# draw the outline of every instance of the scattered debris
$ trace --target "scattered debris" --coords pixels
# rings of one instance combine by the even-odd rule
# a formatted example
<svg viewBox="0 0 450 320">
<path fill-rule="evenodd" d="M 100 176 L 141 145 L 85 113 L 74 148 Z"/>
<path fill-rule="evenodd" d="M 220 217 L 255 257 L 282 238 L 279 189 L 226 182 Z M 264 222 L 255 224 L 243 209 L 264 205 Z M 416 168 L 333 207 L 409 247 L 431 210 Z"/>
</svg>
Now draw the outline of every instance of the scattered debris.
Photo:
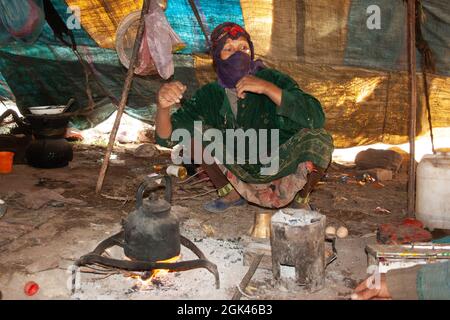
<svg viewBox="0 0 450 320">
<path fill-rule="evenodd" d="M 101 194 L 101 196 L 107 199 L 126 202 L 133 200 L 135 200 L 135 198 L 131 197 L 127 197 L 113 196 L 105 194 Z"/>
<path fill-rule="evenodd" d="M 344 184 L 348 183 L 348 182 L 350 178 L 348 175 L 343 175 L 339 177 L 339 182 Z"/>
<path fill-rule="evenodd" d="M 380 207 L 376 207 L 374 210 L 375 212 L 385 214 L 391 214 L 391 211 L 387 209 Z"/>
<path fill-rule="evenodd" d="M 206 236 L 209 237 L 210 237 L 214 236 L 215 232 L 214 228 L 210 225 L 206 224 L 203 224 L 202 227 L 203 231 L 204 231 Z"/>
<path fill-rule="evenodd" d="M 385 169 L 381 168 L 373 168 L 375 169 L 370 169 L 362 171 L 358 171 L 358 175 L 363 178 L 360 180 L 363 180 L 365 175 L 368 175 L 377 181 L 389 181 L 393 179 L 393 174 L 392 170 Z M 370 182 L 369 181 L 366 181 L 366 182 Z M 371 182 L 373 182 L 374 181 L 370 181 Z"/>
<path fill-rule="evenodd" d="M 348 200 L 347 198 L 342 196 L 339 196 L 335 198 L 336 203 L 337 202 L 348 201 Z"/>
<path fill-rule="evenodd" d="M 367 183 L 371 183 L 376 181 L 375 178 L 373 178 L 370 174 L 366 173 L 365 172 L 362 176 L 361 181 Z"/>
<path fill-rule="evenodd" d="M 6 201 L 4 201 L 0 199 L 0 218 L 1 218 L 5 215 L 7 210 L 7 206 L 5 202 Z"/>
</svg>

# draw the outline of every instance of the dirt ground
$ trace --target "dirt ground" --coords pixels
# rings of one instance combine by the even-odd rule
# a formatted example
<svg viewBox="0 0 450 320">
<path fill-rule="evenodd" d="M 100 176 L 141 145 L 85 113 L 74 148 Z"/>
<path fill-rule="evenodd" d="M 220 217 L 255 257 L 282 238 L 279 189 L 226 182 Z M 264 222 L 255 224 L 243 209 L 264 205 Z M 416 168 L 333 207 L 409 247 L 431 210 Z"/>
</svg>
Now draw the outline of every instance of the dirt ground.
<svg viewBox="0 0 450 320">
<path fill-rule="evenodd" d="M 255 213 L 265 209 L 249 205 L 232 210 L 224 214 L 212 215 L 202 210 L 202 203 L 215 197 L 214 191 L 200 197 L 195 196 L 213 189 L 207 182 L 194 184 L 177 184 L 174 191 L 173 210 L 181 219 L 182 233 L 196 244 L 212 262 L 217 264 L 221 278 L 221 290 L 215 289 L 212 275 L 204 270 L 194 270 L 183 273 L 170 273 L 156 285 L 150 284 L 143 290 L 134 279 L 119 273 L 106 277 L 88 274 L 82 276 L 79 293 L 72 296 L 68 286 L 71 281 L 70 267 L 76 259 L 89 252 L 102 240 L 120 230 L 122 221 L 134 208 L 134 194 L 143 177 L 153 172 L 153 164 L 161 163 L 168 160 L 168 152 L 160 151 L 151 159 L 134 157 L 133 150 L 138 145 L 121 145 L 114 150 L 117 160 L 110 165 L 101 195 L 97 195 L 94 191 L 105 147 L 75 143 L 74 148 L 74 159 L 67 168 L 47 170 L 37 169 L 24 165 L 16 165 L 12 173 L 0 176 L 0 198 L 8 203 L 8 212 L 0 220 L 0 288 L 4 299 L 230 299 L 248 268 L 243 265 L 242 253 L 253 223 Z M 366 277 L 367 259 L 364 249 L 367 244 L 375 242 L 375 232 L 378 224 L 400 220 L 405 217 L 406 199 L 406 172 L 403 167 L 393 180 L 378 184 L 374 183 L 360 184 L 354 179 L 355 169 L 334 163 L 312 197 L 312 205 L 327 217 L 327 225 L 346 226 L 349 230 L 349 237 L 337 241 L 338 258 L 327 268 L 325 289 L 312 294 L 300 288 L 294 289 L 276 285 L 272 281 L 271 272 L 267 270 L 258 270 L 249 286 L 246 299 L 347 299 L 357 283 Z M 24 295 L 24 286 L 30 280 L 39 284 L 40 290 L 34 297 Z M 388 209 L 390 213 L 375 211 L 377 207 Z M 346 184 L 341 177 L 345 174 L 350 176 Z"/>
</svg>

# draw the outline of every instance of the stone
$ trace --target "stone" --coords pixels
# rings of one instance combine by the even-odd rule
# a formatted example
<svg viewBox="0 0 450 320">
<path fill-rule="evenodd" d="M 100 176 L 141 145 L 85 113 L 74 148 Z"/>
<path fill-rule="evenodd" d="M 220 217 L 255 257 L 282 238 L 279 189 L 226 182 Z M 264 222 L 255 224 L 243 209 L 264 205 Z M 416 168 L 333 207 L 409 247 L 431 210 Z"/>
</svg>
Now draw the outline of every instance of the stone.
<svg viewBox="0 0 450 320">
<path fill-rule="evenodd" d="M 134 156 L 138 158 L 153 158 L 158 155 L 158 151 L 154 145 L 146 143 L 147 144 L 143 144 L 136 148 L 136 149 L 134 152 Z"/>
<path fill-rule="evenodd" d="M 381 168 L 391 170 L 394 172 L 398 172 L 400 168 L 403 161 L 402 155 L 395 151 L 391 150 L 379 150 L 370 148 L 360 152 L 356 155 L 355 159 L 355 163 L 358 169 L 362 169 L 363 170 L 368 169 Z"/>
</svg>

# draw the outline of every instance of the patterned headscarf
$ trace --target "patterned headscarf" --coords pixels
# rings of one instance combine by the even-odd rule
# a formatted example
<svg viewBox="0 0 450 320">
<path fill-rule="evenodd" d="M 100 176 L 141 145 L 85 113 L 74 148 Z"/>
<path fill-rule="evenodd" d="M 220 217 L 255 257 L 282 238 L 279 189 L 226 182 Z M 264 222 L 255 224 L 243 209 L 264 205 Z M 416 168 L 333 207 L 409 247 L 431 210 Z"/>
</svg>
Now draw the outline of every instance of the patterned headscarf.
<svg viewBox="0 0 450 320">
<path fill-rule="evenodd" d="M 220 54 L 228 38 L 230 38 L 234 40 L 242 36 L 246 38 L 249 44 L 251 52 L 251 59 L 254 60 L 254 48 L 253 43 L 250 36 L 244 28 L 237 24 L 232 22 L 225 22 L 216 27 L 213 31 L 211 35 L 211 54 L 214 60 L 220 58 Z"/>
</svg>

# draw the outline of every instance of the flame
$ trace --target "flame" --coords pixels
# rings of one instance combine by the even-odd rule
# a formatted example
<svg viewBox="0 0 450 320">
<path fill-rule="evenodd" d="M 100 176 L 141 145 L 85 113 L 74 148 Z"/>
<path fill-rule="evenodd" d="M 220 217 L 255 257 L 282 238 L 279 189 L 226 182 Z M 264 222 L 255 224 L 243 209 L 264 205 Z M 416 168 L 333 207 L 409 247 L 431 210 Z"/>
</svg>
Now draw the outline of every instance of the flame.
<svg viewBox="0 0 450 320">
<path fill-rule="evenodd" d="M 153 279 L 157 277 L 161 277 L 168 274 L 170 271 L 170 269 L 157 269 L 153 270 L 151 275 L 149 279 L 145 281 L 150 281 Z M 166 260 L 157 261 L 157 263 L 175 263 L 181 258 L 181 254 L 177 256 L 173 257 Z"/>
<path fill-rule="evenodd" d="M 155 269 L 149 272 L 148 272 L 143 275 L 133 274 L 129 275 L 131 278 L 136 279 L 139 281 L 136 285 L 140 288 L 144 288 L 150 286 L 157 278 L 161 278 L 171 272 L 171 270 L 169 269 Z M 157 263 L 175 263 L 180 260 L 181 256 L 182 255 L 180 255 L 164 260 L 157 261 Z"/>
</svg>

